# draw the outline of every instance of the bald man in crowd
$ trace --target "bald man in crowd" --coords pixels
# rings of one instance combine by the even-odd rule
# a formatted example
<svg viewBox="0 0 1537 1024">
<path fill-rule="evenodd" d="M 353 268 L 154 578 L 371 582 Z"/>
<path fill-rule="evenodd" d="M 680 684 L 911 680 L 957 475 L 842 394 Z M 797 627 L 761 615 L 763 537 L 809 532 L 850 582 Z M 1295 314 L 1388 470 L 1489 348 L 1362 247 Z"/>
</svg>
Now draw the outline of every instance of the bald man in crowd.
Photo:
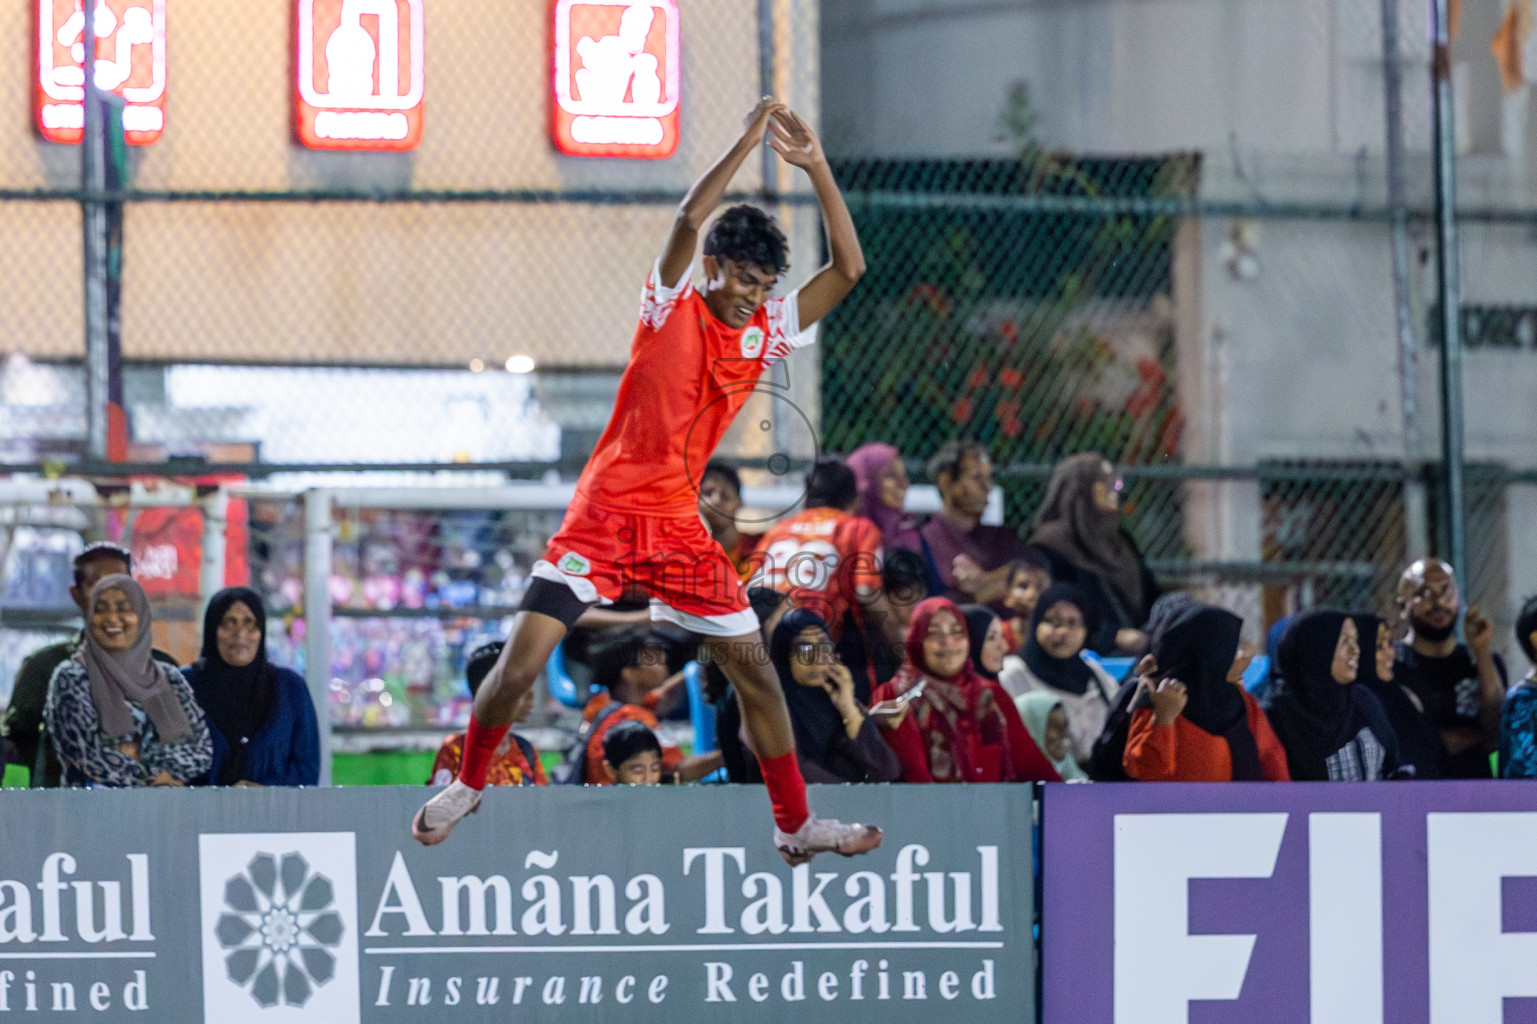
<svg viewBox="0 0 1537 1024">
<path fill-rule="evenodd" d="M 1396 647 L 1395 680 L 1414 694 L 1442 743 L 1440 774 L 1443 778 L 1490 778 L 1489 756 L 1498 743 L 1500 713 L 1506 689 L 1504 663 L 1492 650 L 1493 625 L 1475 605 L 1467 609 L 1464 622 L 1467 643 L 1459 642 L 1455 634 L 1462 603 L 1453 568 L 1442 560 L 1425 558 L 1413 562 L 1402 574 L 1396 601 L 1410 632 Z"/>
</svg>

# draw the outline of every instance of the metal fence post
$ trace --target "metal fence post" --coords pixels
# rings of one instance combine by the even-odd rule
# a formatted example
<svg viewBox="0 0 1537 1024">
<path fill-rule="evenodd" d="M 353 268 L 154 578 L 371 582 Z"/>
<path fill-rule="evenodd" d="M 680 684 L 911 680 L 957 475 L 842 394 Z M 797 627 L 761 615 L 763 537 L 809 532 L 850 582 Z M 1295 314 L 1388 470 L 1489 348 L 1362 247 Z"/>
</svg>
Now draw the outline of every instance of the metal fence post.
<svg viewBox="0 0 1537 1024">
<path fill-rule="evenodd" d="M 1442 471 L 1440 485 L 1442 554 L 1452 565 L 1460 583 L 1466 586 L 1467 576 L 1463 472 L 1464 430 L 1459 265 L 1456 224 L 1455 141 L 1449 27 L 1448 0 L 1430 0 L 1433 47 L 1432 75 L 1435 130 L 1435 216 L 1438 256 L 1436 286 L 1441 329 Z"/>
<path fill-rule="evenodd" d="M 107 331 L 107 210 L 99 197 L 105 190 L 105 126 L 99 91 L 95 80 L 96 50 L 94 3 L 86 0 L 87 16 L 83 18 L 84 121 L 81 155 L 83 246 L 87 452 L 92 459 L 105 461 L 108 454 L 108 416 L 110 364 Z"/>
<path fill-rule="evenodd" d="M 775 12 L 775 0 L 758 0 L 759 64 L 759 86 L 760 96 L 773 96 L 782 99 L 776 92 L 777 77 L 776 73 Z M 767 201 L 775 201 L 779 189 L 778 155 L 765 144 L 762 148 L 762 193 Z"/>
<path fill-rule="evenodd" d="M 1419 429 L 1419 368 L 1410 291 L 1410 254 L 1409 221 L 1404 174 L 1404 134 L 1399 13 L 1399 0 L 1381 0 L 1384 96 L 1386 183 L 1391 230 L 1390 236 L 1395 322 L 1397 336 L 1405 476 L 1403 487 L 1407 555 L 1414 558 L 1429 549 L 1421 437 Z"/>
<path fill-rule="evenodd" d="M 317 488 L 304 493 L 305 549 L 303 605 L 306 632 L 306 679 L 317 716 L 321 751 L 319 785 L 331 785 L 332 741 L 332 717 L 330 712 L 331 608 L 329 589 L 333 558 L 332 515 L 332 496 L 330 491 Z"/>
<path fill-rule="evenodd" d="M 226 575 L 227 551 L 228 491 L 222 484 L 202 499 L 203 523 L 202 556 L 200 570 L 200 602 L 205 609 L 212 596 L 224 587 Z"/>
</svg>

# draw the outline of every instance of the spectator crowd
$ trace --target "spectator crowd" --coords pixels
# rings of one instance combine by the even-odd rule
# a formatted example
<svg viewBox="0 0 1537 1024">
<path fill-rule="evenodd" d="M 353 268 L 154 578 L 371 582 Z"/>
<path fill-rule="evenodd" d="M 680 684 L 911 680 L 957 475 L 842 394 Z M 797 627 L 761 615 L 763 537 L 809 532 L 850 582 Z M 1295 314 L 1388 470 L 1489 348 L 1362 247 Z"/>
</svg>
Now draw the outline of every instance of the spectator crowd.
<svg viewBox="0 0 1537 1024">
<path fill-rule="evenodd" d="M 960 442 L 945 445 L 926 466 L 941 506 L 925 523 L 906 512 L 908 472 L 898 449 L 879 443 L 815 464 L 802 508 L 759 536 L 740 528 L 741 482 L 732 468 L 711 462 L 700 489 L 700 515 L 740 571 L 761 624 L 765 656 L 779 679 L 804 777 L 810 782 L 1241 781 L 1537 778 L 1537 681 L 1532 673 L 1511 687 L 1488 617 L 1463 603 L 1450 566 L 1426 557 L 1403 569 L 1394 608 L 1300 609 L 1270 628 L 1262 673 L 1238 615 L 1180 591 L 1162 593 L 1120 515 L 1120 479 L 1106 458 L 1085 452 L 1058 464 L 1027 532 L 982 523 L 994 481 L 986 449 Z M 320 776 L 317 719 L 304 678 L 266 658 L 266 613 L 258 593 L 238 586 L 214 594 L 204 615 L 200 656 L 184 669 L 151 645 L 151 607 L 122 547 L 95 543 L 75 559 L 72 594 L 85 623 L 76 638 L 37 651 L 22 665 L 0 733 L 5 760 L 30 768 L 34 786 L 313 786 Z M 498 785 L 688 783 L 703 779 L 762 782 L 736 697 L 715 665 L 702 667 L 720 749 L 691 753 L 663 741 L 658 727 L 685 699 L 683 664 L 699 645 L 675 628 L 650 625 L 643 612 L 596 610 L 577 623 L 591 690 L 576 741 L 553 771 L 528 738 L 510 732 L 495 754 L 488 781 Z M 446 737 L 427 781 L 446 784 L 458 771 L 465 737 Z M 497 663 L 501 644 L 488 644 L 468 654 L 465 677 L 472 695 Z M 1537 665 L 1536 597 L 1516 617 L 1516 642 Z M 525 721 L 534 709 L 531 691 L 515 716 Z"/>
</svg>

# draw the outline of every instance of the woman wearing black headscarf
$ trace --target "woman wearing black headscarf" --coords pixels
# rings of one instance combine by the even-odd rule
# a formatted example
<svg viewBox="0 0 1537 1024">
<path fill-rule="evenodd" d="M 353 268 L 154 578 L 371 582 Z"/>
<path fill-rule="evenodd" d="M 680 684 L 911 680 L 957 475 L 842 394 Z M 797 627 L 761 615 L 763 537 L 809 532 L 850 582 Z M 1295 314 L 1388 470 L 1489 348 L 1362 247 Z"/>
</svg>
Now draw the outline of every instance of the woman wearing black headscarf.
<svg viewBox="0 0 1537 1024">
<path fill-rule="evenodd" d="M 1352 616 L 1357 628 L 1361 650 L 1356 681 L 1377 697 L 1396 738 L 1400 777 L 1428 780 L 1441 778 L 1440 761 L 1442 748 L 1441 737 L 1426 715 L 1418 696 L 1412 690 L 1395 680 L 1395 649 L 1390 628 L 1386 621 L 1374 614 L 1363 613 Z"/>
<path fill-rule="evenodd" d="M 774 630 L 770 645 L 770 656 L 782 687 L 792 726 L 800 769 L 807 782 L 846 783 L 898 781 L 902 776 L 901 764 L 855 697 L 853 675 L 839 662 L 824 619 L 812 611 L 797 608 L 785 615 Z"/>
<path fill-rule="evenodd" d="M 1287 631 L 1278 648 L 1279 678 L 1272 684 L 1269 717 L 1286 751 L 1292 778 L 1301 781 L 1368 781 L 1393 777 L 1398 771 L 1397 739 L 1379 701 L 1368 688 L 1356 684 L 1362 658 L 1359 625 L 1344 613 L 1332 610 L 1315 610 L 1299 616 Z M 1370 640 L 1374 651 L 1376 638 Z"/>
<path fill-rule="evenodd" d="M 782 686 L 796 740 L 796 748 L 802 771 L 808 782 L 868 782 L 895 781 L 901 777 L 901 765 L 857 700 L 851 674 L 838 660 L 824 620 L 810 610 L 798 609 L 787 613 L 775 629 L 770 644 L 770 657 Z"/>
<path fill-rule="evenodd" d="M 1283 749 L 1258 703 L 1235 680 L 1242 620 L 1227 610 L 1197 604 L 1186 606 L 1161 627 L 1152 640 L 1153 673 L 1141 676 L 1120 762 L 1127 777 L 1142 781 L 1286 781 L 1289 777 Z"/>
<path fill-rule="evenodd" d="M 971 661 L 978 674 L 989 680 L 997 682 L 1008 649 L 1002 620 L 984 605 L 967 604 L 959 606 L 968 628 Z"/>
<path fill-rule="evenodd" d="M 1052 579 L 1077 584 L 1094 603 L 1099 625 L 1089 638 L 1088 646 L 1103 655 L 1120 650 L 1139 655 L 1146 651 L 1148 638 L 1141 630 L 1160 591 L 1138 548 L 1121 523 L 1118 480 L 1112 464 L 1098 453 L 1084 452 L 1065 459 L 1054 468 L 1029 543 L 1044 550 L 1050 558 Z"/>
<path fill-rule="evenodd" d="M 206 784 L 284 786 L 316 785 L 319 774 L 319 742 L 316 715 L 305 680 L 292 670 L 275 666 L 267 660 L 265 645 L 266 615 L 260 596 L 247 587 L 230 587 L 213 595 L 205 615 L 200 659 L 183 672 L 212 727 L 214 758 Z"/>
<path fill-rule="evenodd" d="M 1020 655 L 1005 658 L 999 680 L 1015 701 L 1032 691 L 1046 691 L 1059 698 L 1068 719 L 1071 754 L 1080 765 L 1088 765 L 1094 742 L 1103 730 L 1120 684 L 1094 659 L 1081 655 L 1097 624 L 1093 604 L 1080 589 L 1070 584 L 1056 583 L 1046 589 L 1037 602 Z"/>
</svg>

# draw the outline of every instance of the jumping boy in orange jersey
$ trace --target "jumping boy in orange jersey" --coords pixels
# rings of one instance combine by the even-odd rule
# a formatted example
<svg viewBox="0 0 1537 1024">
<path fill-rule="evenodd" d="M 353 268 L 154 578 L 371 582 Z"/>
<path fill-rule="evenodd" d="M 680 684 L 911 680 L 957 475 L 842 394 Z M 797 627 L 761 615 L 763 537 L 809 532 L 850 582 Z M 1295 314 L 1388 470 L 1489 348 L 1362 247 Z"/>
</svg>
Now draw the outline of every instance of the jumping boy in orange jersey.
<svg viewBox="0 0 1537 1024">
<path fill-rule="evenodd" d="M 413 836 L 428 846 L 442 841 L 480 802 L 486 764 L 510 724 L 512 711 L 579 614 L 595 604 L 608 604 L 634 583 L 650 592 L 652 618 L 673 622 L 706 637 L 706 648 L 735 686 L 773 805 L 775 846 L 789 864 L 803 863 L 819 852 L 864 853 L 880 845 L 880 829 L 812 816 L 795 756 L 793 734 L 779 684 L 762 651 L 763 640 L 735 568 L 707 531 L 698 511 L 698 489 L 707 461 L 763 371 L 815 337 L 808 330 L 849 293 L 866 269 L 853 223 L 815 134 L 785 105 L 766 97 L 751 111 L 744 134 L 693 186 L 677 211 L 668 240 L 643 289 L 638 327 L 611 419 L 579 479 L 575 497 L 533 576 L 499 661 L 477 693 L 459 777 L 425 804 L 412 823 Z M 690 280 L 699 232 L 742 163 L 765 141 L 789 163 L 807 172 L 821 207 L 832 259 L 796 292 L 780 300 L 767 298 L 788 265 L 786 237 L 766 214 L 750 206 L 732 207 L 716 221 L 703 245 L 704 289 L 696 292 Z"/>
</svg>

